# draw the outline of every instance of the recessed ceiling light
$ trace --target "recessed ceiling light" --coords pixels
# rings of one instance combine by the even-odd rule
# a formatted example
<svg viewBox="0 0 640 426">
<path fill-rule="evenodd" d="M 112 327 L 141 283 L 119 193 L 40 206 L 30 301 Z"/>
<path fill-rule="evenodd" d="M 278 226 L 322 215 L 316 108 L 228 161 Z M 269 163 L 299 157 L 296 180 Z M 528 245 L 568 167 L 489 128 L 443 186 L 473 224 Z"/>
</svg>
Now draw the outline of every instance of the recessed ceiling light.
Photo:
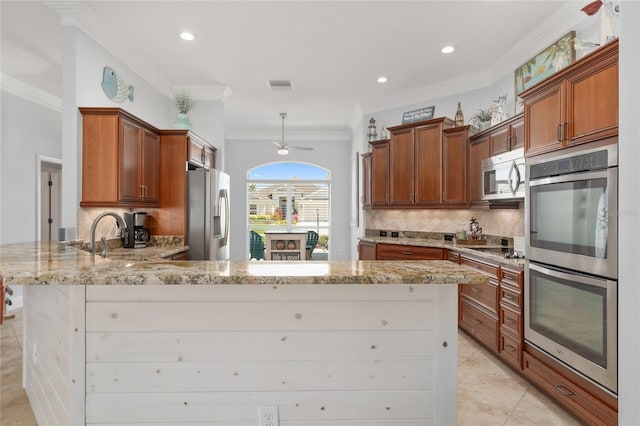
<svg viewBox="0 0 640 426">
<path fill-rule="evenodd" d="M 193 34 L 189 32 L 182 32 L 180 35 L 180 36 L 183 40 L 190 41 L 194 40 L 194 38 L 195 38 Z"/>
<path fill-rule="evenodd" d="M 389 79 L 385 76 L 381 76 L 377 78 L 377 82 L 380 83 L 386 83 L 388 80 Z"/>
<path fill-rule="evenodd" d="M 455 49 L 453 46 L 446 46 L 441 49 L 441 52 L 444 54 L 452 53 Z"/>
</svg>

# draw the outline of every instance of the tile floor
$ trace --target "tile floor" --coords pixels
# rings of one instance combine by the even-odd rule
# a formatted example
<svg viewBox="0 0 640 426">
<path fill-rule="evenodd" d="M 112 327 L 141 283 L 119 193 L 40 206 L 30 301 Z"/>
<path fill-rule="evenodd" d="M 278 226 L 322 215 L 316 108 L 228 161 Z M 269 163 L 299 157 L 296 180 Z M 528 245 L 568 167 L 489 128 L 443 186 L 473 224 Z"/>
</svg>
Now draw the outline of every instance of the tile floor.
<svg viewBox="0 0 640 426">
<path fill-rule="evenodd" d="M 474 425 L 534 426 L 544 425 L 567 426 L 580 425 L 580 423 L 547 398 L 534 387 L 463 332 L 459 330 L 458 379 L 458 425 Z M 20 309 L 11 312 L 16 314 L 16 318 L 6 321 L 0 328 L 0 426 L 28 426 L 37 425 L 25 393 L 21 386 L 22 376 L 22 313 Z"/>
</svg>

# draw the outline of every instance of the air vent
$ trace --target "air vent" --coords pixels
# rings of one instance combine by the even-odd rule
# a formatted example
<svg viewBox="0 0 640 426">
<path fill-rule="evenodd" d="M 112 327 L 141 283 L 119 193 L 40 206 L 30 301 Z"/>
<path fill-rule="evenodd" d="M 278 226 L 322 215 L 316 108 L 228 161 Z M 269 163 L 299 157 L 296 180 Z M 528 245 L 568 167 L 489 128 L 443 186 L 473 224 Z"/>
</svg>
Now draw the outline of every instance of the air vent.
<svg viewBox="0 0 640 426">
<path fill-rule="evenodd" d="M 289 80 L 268 80 L 268 83 L 270 90 L 275 91 L 288 91 L 292 90 L 292 82 Z"/>
</svg>

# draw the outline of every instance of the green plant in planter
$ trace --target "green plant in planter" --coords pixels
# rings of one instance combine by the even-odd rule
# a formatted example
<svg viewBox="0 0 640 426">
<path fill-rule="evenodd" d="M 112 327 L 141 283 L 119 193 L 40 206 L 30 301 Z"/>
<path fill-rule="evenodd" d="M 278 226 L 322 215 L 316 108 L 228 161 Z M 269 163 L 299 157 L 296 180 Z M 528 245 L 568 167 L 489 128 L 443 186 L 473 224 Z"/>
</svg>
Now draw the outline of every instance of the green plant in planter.
<svg viewBox="0 0 640 426">
<path fill-rule="evenodd" d="M 186 114 L 192 109 L 194 105 L 194 101 L 189 92 L 185 91 L 178 91 L 174 93 L 172 99 L 174 104 L 180 114 Z"/>
<path fill-rule="evenodd" d="M 473 124 L 481 130 L 486 128 L 490 125 L 492 117 L 492 108 L 489 107 L 484 109 L 479 109 L 470 119 L 471 123 Z"/>
</svg>

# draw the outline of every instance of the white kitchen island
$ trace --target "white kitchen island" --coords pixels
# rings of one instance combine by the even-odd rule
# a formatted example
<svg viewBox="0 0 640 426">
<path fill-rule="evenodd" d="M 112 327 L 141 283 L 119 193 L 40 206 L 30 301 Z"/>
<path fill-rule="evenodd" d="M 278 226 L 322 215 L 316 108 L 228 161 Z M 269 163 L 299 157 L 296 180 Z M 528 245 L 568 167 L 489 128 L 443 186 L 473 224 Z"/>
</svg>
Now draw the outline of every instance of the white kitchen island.
<svg viewBox="0 0 640 426">
<path fill-rule="evenodd" d="M 260 407 L 277 407 L 280 425 L 456 425 L 457 316 L 457 283 L 487 282 L 485 276 L 447 261 L 389 262 L 171 262 L 155 260 L 100 259 L 68 247 L 62 254 L 53 247 L 32 246 L 21 252 L 17 246 L 0 247 L 1 272 L 6 284 L 25 284 L 24 384 L 40 424 L 90 425 L 258 425 Z"/>
</svg>

